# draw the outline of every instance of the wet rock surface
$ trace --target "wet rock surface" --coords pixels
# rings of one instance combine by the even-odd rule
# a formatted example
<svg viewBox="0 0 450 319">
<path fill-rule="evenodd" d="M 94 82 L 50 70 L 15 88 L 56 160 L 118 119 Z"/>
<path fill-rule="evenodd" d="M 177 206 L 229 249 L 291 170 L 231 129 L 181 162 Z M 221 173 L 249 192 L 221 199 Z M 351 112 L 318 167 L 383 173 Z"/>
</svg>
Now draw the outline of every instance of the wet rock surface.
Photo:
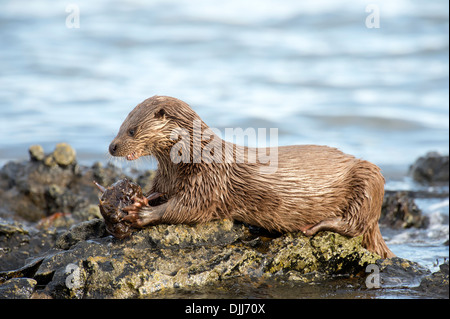
<svg viewBox="0 0 450 319">
<path fill-rule="evenodd" d="M 409 172 L 415 181 L 422 183 L 449 183 L 449 155 L 445 156 L 440 154 L 436 152 L 429 152 L 424 156 L 417 159 L 416 162 L 411 165 Z"/>
<path fill-rule="evenodd" d="M 416 204 L 413 197 L 412 197 L 406 192 L 386 192 L 383 202 L 381 216 L 379 221 L 380 225 L 396 229 L 416 227 L 414 228 L 426 228 L 429 223 L 428 217 L 423 215 L 421 211 Z"/>
<path fill-rule="evenodd" d="M 7 299 L 15 292 L 17 298 L 162 298 L 235 296 L 236 285 L 240 286 L 241 292 L 252 293 L 256 297 L 289 297 L 288 292 L 302 291 L 298 297 L 327 297 L 323 289 L 318 289 L 317 285 L 325 285 L 332 290 L 341 290 L 342 297 L 368 297 L 385 296 L 393 290 L 396 296 L 445 298 L 448 285 L 448 263 L 446 273 L 432 274 L 425 268 L 416 263 L 400 258 L 383 260 L 360 246 L 361 237 L 349 239 L 331 232 L 322 232 L 310 239 L 300 233 L 286 234 L 274 239 L 255 237 L 249 233 L 245 225 L 222 220 L 194 226 L 182 225 L 159 225 L 134 232 L 129 238 L 121 240 L 107 234 L 103 220 L 96 219 L 78 224 L 62 234 L 56 240 L 55 245 L 44 253 L 28 259 L 25 265 L 16 270 L 0 271 L 0 295 Z M 373 289 L 368 283 L 368 265 L 375 265 L 380 285 Z M 314 295 L 305 296 L 305 289 Z"/>
<path fill-rule="evenodd" d="M 347 238 L 331 232 L 322 232 L 311 238 L 298 233 L 281 234 L 275 238 L 265 237 L 264 233 L 256 234 L 245 225 L 227 220 L 220 220 L 198 225 L 158 225 L 135 231 L 128 238 L 118 239 L 109 234 L 98 207 L 100 193 L 93 183 L 93 179 L 105 187 L 123 178 L 135 180 L 147 191 L 153 172 L 141 172 L 131 178 L 113 166 L 96 163 L 91 168 L 77 165 L 75 154 L 67 144 L 57 146 L 52 154 L 47 154 L 38 146 L 30 147 L 30 162 L 8 163 L 0 170 L 0 198 L 2 202 L 0 210 L 0 298 L 224 298 L 304 298 L 319 298 L 340 297 L 344 298 L 403 297 L 448 298 L 448 262 L 433 274 L 419 264 L 400 258 L 383 260 L 361 247 L 361 237 Z M 386 227 L 426 227 L 426 221 L 414 205 L 414 201 L 406 195 L 388 194 L 383 208 Z M 370 279 L 379 280 L 380 287 L 372 287 Z"/>
<path fill-rule="evenodd" d="M 448 259 L 444 264 L 440 265 L 439 270 L 423 278 L 420 284 L 417 288 L 420 291 L 431 291 L 435 293 L 437 297 L 445 298 L 449 298 L 449 264 Z"/>
<path fill-rule="evenodd" d="M 9 299 L 26 299 L 31 298 L 37 283 L 36 280 L 29 278 L 14 278 L 9 280 L 5 283 L 0 286 L 0 298 Z"/>
<path fill-rule="evenodd" d="M 363 271 L 367 265 L 375 263 L 380 257 L 369 252 L 360 246 L 361 237 L 349 239 L 331 232 L 323 232 L 312 238 L 308 238 L 300 234 L 287 234 L 271 240 L 251 236 L 246 226 L 226 220 L 222 220 L 194 226 L 182 225 L 159 225 L 134 232 L 130 238 L 120 240 L 106 234 L 103 220 L 92 220 L 74 226 L 57 238 L 55 246 L 39 256 L 30 259 L 26 265 L 17 270 L 0 272 L 0 278 L 5 284 L 23 276 L 36 281 L 36 291 L 39 295 L 54 298 L 121 298 L 154 297 L 171 290 L 194 288 L 218 284 L 242 278 L 259 282 L 276 279 L 282 281 L 312 282 L 337 275 L 356 276 Z"/>
</svg>

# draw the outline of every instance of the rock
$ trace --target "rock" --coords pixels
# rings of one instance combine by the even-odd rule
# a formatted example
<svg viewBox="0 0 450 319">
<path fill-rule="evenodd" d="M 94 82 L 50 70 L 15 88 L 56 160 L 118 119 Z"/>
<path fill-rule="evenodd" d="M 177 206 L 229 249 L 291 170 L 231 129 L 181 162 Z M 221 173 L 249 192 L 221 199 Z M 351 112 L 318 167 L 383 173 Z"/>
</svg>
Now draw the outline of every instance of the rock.
<svg viewBox="0 0 450 319">
<path fill-rule="evenodd" d="M 98 204 L 90 204 L 85 208 L 76 211 L 72 214 L 76 220 L 86 221 L 94 219 L 102 219 L 102 217 Z"/>
<path fill-rule="evenodd" d="M 449 263 L 448 259 L 445 263 L 440 265 L 440 270 L 429 275 L 422 279 L 418 288 L 417 289 L 421 291 L 427 292 L 432 295 L 436 298 L 442 298 L 449 299 Z"/>
<path fill-rule="evenodd" d="M 128 178 L 116 167 L 110 163 L 105 167 L 101 162 L 97 162 L 92 165 L 91 169 L 92 173 L 92 180 L 94 180 L 101 185 L 105 186 L 110 185 L 117 181 L 121 179 Z"/>
<path fill-rule="evenodd" d="M 58 144 L 57 144 L 53 153 L 53 156 L 57 164 L 64 167 L 68 166 L 74 163 L 76 159 L 76 153 L 75 151 L 69 144 L 65 143 L 60 143 Z"/>
<path fill-rule="evenodd" d="M 362 237 L 348 238 L 332 232 L 322 232 L 311 238 L 303 236 L 301 233 L 293 234 L 287 234 L 277 239 L 273 240 L 268 251 L 273 257 L 270 262 L 267 269 L 269 273 L 278 273 L 281 269 L 282 273 L 293 270 L 301 274 L 306 274 L 313 271 L 317 271 L 327 274 L 342 274 L 340 273 L 353 274 L 358 273 L 362 268 L 368 264 L 373 263 L 380 257 L 362 248 L 361 243 Z M 280 240 L 282 244 L 279 244 Z"/>
<path fill-rule="evenodd" d="M 81 241 L 87 240 L 93 238 L 103 237 L 107 235 L 104 222 L 98 218 L 93 220 L 87 221 L 73 226 L 67 231 L 60 236 L 56 241 L 55 247 L 61 249 L 67 250 L 75 244 Z"/>
<path fill-rule="evenodd" d="M 92 205 L 98 206 L 98 191 L 92 181 L 100 175 L 102 181 L 113 181 L 126 176 L 117 169 L 109 165 L 104 170 L 100 164 L 91 168 L 78 166 L 74 157 L 76 152 L 68 145 L 63 143 L 55 147 L 55 152 L 47 156 L 41 161 L 37 160 L 40 147 L 36 146 L 30 147 L 33 159 L 28 162 L 9 162 L 0 169 L 0 199 L 2 203 L 0 215 L 5 218 L 9 216 L 14 218 L 32 222 L 37 222 L 56 213 L 60 213 L 78 218 L 78 222 L 91 218 L 89 211 Z M 46 161 L 51 158 L 51 165 Z"/>
<path fill-rule="evenodd" d="M 321 232 L 313 237 L 306 237 L 301 233 L 286 234 L 274 239 L 252 236 L 243 224 L 222 220 L 192 226 L 186 225 L 159 225 L 136 231 L 128 239 L 120 240 L 107 235 L 102 221 L 94 220 L 79 224 L 59 237 L 56 246 L 20 269 L 2 273 L 7 281 L 14 277 L 27 276 L 34 279 L 42 289 L 35 290 L 33 295 L 42 298 L 152 298 L 166 296 L 181 291 L 197 291 L 211 287 L 228 287 L 230 295 L 234 284 L 246 281 L 246 286 L 256 290 L 265 283 L 279 286 L 288 283 L 294 288 L 309 283 L 325 284 L 333 290 L 333 282 L 360 291 L 364 286 L 364 277 L 360 277 L 370 265 L 377 267 L 381 280 L 381 288 L 392 289 L 414 288 L 430 272 L 416 263 L 401 258 L 383 259 L 361 247 L 361 237 L 349 238 L 330 232 Z M 354 281 L 334 281 L 335 276 L 345 276 L 340 278 L 360 278 L 357 285 Z M 369 295 L 375 292 L 365 289 Z"/>
<path fill-rule="evenodd" d="M 413 178 L 416 181 L 423 184 L 449 182 L 449 156 L 443 156 L 436 152 L 428 152 L 424 157 L 420 157 L 414 164 L 409 167 L 409 173 Z"/>
<path fill-rule="evenodd" d="M 42 230 L 40 231 L 33 227 L 30 227 L 18 222 L 6 221 L 0 218 L 0 279 L 1 277 L 1 272 L 21 267 L 28 259 L 38 255 L 47 251 L 55 245 L 57 233 L 54 229 L 50 230 Z"/>
<path fill-rule="evenodd" d="M 59 210 L 53 202 L 55 199 L 61 201 L 59 197 L 62 193 L 66 193 L 68 187 L 74 178 L 73 172 L 56 167 L 51 168 L 46 166 L 41 162 L 17 163 L 12 162 L 7 164 L 1 169 L 0 174 L 8 183 L 8 187 L 3 188 L 0 192 L 3 207 L 11 211 L 17 216 L 29 221 L 37 221 L 41 218 L 45 217 Z"/>
<path fill-rule="evenodd" d="M 41 145 L 33 145 L 29 148 L 30 160 L 35 161 L 41 161 L 43 160 L 45 156 L 44 151 Z"/>
<path fill-rule="evenodd" d="M 379 268 L 381 280 L 381 288 L 400 288 L 406 287 L 410 288 L 418 286 L 422 278 L 430 273 L 428 269 L 422 266 L 415 262 L 410 261 L 399 257 L 395 257 L 389 259 L 379 260 L 375 263 Z"/>
<path fill-rule="evenodd" d="M 193 226 L 185 225 L 159 225 L 134 232 L 130 238 L 121 241 L 110 236 L 104 237 L 105 230 L 100 221 L 85 222 L 71 229 L 58 238 L 56 247 L 48 251 L 33 278 L 46 286 L 46 294 L 53 298 L 120 298 L 153 297 L 158 296 L 159 292 L 174 289 L 205 286 L 236 278 L 252 278 L 256 280 L 279 278 L 285 280 L 291 277 L 301 278 L 305 281 L 313 280 L 309 273 L 316 272 L 329 276 L 341 273 L 357 274 L 370 263 L 374 263 L 379 257 L 361 247 L 361 237 L 349 239 L 334 233 L 323 232 L 312 238 L 305 237 L 301 234 L 287 234 L 269 241 L 259 238 L 252 238 L 245 226 L 226 220 L 221 220 Z"/>
<path fill-rule="evenodd" d="M 53 156 L 53 154 L 51 154 L 46 156 L 45 155 L 44 161 L 43 161 L 46 166 L 51 167 L 56 167 L 57 165 L 57 164 Z"/>
<path fill-rule="evenodd" d="M 34 276 L 41 263 L 43 259 L 42 257 L 37 257 L 30 260 L 23 266 L 15 270 L 3 271 L 0 272 L 0 285 L 11 279 L 16 278 L 22 278 L 20 277 L 30 278 Z"/>
<path fill-rule="evenodd" d="M 37 283 L 37 281 L 33 279 L 29 278 L 13 278 L 0 285 L 0 299 L 26 299 L 30 298 L 32 294 Z"/>
<path fill-rule="evenodd" d="M 144 193 L 148 193 L 150 190 L 152 182 L 155 176 L 155 171 L 151 170 L 147 170 L 137 178 L 137 184 L 140 185 Z"/>
<path fill-rule="evenodd" d="M 409 228 L 413 227 L 418 228 L 426 228 L 429 224 L 429 218 L 422 213 L 415 203 L 413 198 L 409 196 L 407 192 L 395 192 L 393 193 L 386 193 L 383 201 L 381 215 L 379 222 L 381 226 L 387 226 L 394 229 Z"/>
<path fill-rule="evenodd" d="M 226 220 L 221 220 L 195 225 L 157 225 L 134 232 L 129 238 L 122 240 L 107 235 L 104 222 L 96 219 L 78 224 L 58 236 L 51 246 L 33 256 L 29 254 L 25 265 L 15 270 L 0 271 L 0 287 L 14 283 L 13 278 L 32 278 L 38 283 L 30 287 L 26 281 L 20 281 L 28 293 L 23 297 L 49 298 L 142 298 L 167 296 L 178 291 L 194 291 L 217 286 L 230 287 L 230 295 L 234 285 L 248 279 L 245 285 L 256 291 L 262 285 L 283 285 L 288 282 L 295 287 L 307 283 L 324 283 L 333 290 L 333 282 L 359 291 L 362 284 L 356 284 L 332 281 L 336 276 L 359 277 L 371 265 L 377 266 L 381 276 L 381 288 L 416 287 L 424 276 L 429 275 L 429 271 L 417 264 L 401 258 L 383 260 L 361 247 L 361 237 L 349 238 L 330 232 L 319 232 L 315 237 L 307 237 L 300 233 L 288 233 L 273 239 L 252 235 L 245 225 Z M 17 238 L 21 235 L 30 238 L 33 231 L 24 229 L 19 223 L 1 228 L 11 238 Z"/>
</svg>

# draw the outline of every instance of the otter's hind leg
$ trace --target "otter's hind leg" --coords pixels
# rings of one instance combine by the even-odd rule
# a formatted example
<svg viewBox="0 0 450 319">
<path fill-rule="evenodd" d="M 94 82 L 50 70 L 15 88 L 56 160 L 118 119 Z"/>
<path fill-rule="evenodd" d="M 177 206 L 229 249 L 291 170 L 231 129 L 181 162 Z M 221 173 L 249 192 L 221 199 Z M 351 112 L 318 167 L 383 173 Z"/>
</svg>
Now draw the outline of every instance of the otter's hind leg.
<svg viewBox="0 0 450 319">
<path fill-rule="evenodd" d="M 352 229 L 348 223 L 340 217 L 337 217 L 332 219 L 324 220 L 316 224 L 306 226 L 301 228 L 301 231 L 307 236 L 314 236 L 317 232 L 326 230 L 335 232 L 345 236 L 353 237 L 359 235 L 354 229 Z"/>
</svg>

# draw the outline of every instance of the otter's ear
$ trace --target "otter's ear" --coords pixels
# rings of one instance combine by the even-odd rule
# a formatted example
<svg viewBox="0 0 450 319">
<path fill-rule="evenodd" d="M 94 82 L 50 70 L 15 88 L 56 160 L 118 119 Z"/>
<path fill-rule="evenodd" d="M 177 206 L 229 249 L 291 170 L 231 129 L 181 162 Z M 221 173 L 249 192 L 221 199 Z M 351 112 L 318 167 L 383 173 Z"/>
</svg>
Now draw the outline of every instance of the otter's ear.
<svg viewBox="0 0 450 319">
<path fill-rule="evenodd" d="M 157 110 L 154 115 L 156 119 L 157 118 L 163 118 L 166 114 L 166 112 L 164 108 L 160 108 L 162 109 Z"/>
</svg>

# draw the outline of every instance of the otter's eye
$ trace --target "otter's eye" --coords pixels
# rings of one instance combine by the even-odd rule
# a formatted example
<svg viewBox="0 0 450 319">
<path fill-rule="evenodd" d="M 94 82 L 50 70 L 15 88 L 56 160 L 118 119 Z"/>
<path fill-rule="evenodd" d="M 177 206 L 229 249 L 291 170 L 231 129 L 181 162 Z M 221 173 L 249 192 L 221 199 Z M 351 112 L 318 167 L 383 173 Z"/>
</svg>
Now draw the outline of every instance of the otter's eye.
<svg viewBox="0 0 450 319">
<path fill-rule="evenodd" d="M 129 136 L 133 137 L 135 134 L 136 130 L 134 129 L 129 129 L 128 132 Z"/>
<path fill-rule="evenodd" d="M 163 108 L 161 109 L 155 113 L 155 117 L 158 118 L 162 118 L 166 113 L 164 109 Z"/>
</svg>

